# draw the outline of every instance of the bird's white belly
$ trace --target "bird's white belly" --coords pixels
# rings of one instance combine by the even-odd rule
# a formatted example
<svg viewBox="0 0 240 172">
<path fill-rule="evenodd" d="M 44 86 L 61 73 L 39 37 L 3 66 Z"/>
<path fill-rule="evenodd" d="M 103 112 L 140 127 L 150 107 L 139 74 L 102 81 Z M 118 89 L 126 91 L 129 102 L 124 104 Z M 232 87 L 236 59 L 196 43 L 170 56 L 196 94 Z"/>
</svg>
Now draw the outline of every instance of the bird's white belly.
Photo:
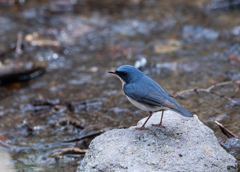
<svg viewBox="0 0 240 172">
<path fill-rule="evenodd" d="M 169 108 L 157 106 L 150 106 L 142 104 L 131 98 L 127 96 L 126 96 L 131 103 L 138 108 L 145 111 L 152 111 L 153 112 L 163 110 L 171 110 Z"/>
</svg>

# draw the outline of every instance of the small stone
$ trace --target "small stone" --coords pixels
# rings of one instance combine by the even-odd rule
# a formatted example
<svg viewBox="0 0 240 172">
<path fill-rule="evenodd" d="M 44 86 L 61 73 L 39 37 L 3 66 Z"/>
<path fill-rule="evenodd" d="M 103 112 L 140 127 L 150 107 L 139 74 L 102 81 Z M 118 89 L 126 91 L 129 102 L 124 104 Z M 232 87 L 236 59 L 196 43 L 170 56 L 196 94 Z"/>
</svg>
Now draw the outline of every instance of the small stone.
<svg viewBox="0 0 240 172">
<path fill-rule="evenodd" d="M 62 108 L 60 106 L 56 105 L 55 104 L 54 108 L 57 112 L 58 111 Z"/>
<path fill-rule="evenodd" d="M 98 67 L 92 67 L 89 69 L 91 73 L 92 71 L 94 73 L 98 71 Z"/>
<path fill-rule="evenodd" d="M 67 125 L 68 121 L 66 118 L 60 118 L 59 121 L 59 125 L 63 126 Z"/>
</svg>

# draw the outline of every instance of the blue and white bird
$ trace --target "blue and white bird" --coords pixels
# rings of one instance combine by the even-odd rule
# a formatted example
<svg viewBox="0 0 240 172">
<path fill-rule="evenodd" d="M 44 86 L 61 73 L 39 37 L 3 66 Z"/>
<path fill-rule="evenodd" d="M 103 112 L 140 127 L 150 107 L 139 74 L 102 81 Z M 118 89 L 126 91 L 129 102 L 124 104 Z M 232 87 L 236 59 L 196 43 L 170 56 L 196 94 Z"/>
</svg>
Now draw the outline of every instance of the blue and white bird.
<svg viewBox="0 0 240 172">
<path fill-rule="evenodd" d="M 127 97 L 130 102 L 138 108 L 145 111 L 148 111 L 150 114 L 146 121 L 144 123 L 139 129 L 146 129 L 145 125 L 150 118 L 154 112 L 161 111 L 162 111 L 161 119 L 159 124 L 153 124 L 151 125 L 156 126 L 165 127 L 163 126 L 162 125 L 162 121 L 163 115 L 165 110 L 171 110 L 176 112 L 184 116 L 189 117 L 193 117 L 192 113 L 185 109 L 172 99 L 173 97 L 171 93 L 167 90 L 162 87 L 157 83 L 149 77 L 136 68 L 132 66 L 128 65 L 123 65 L 116 70 L 114 71 L 109 71 L 109 73 L 117 75 L 122 82 L 123 88 L 123 90 Z"/>
</svg>

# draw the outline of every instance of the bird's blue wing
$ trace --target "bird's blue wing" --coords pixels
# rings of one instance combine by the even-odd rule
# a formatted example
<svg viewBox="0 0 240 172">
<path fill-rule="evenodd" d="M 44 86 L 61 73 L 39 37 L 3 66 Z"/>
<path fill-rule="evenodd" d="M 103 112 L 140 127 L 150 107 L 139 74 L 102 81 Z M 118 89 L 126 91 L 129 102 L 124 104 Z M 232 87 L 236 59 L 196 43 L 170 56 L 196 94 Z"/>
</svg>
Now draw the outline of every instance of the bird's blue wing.
<svg viewBox="0 0 240 172">
<path fill-rule="evenodd" d="M 179 113 L 184 116 L 191 117 L 193 116 L 193 114 L 187 110 L 182 107 L 176 102 L 171 98 L 172 96 L 167 90 L 163 88 L 158 84 L 150 78 L 146 76 L 144 76 L 136 82 L 132 83 L 125 84 L 123 88 L 126 95 L 131 98 L 139 102 L 152 106 L 167 107 L 178 113 Z"/>
<path fill-rule="evenodd" d="M 171 108 L 178 108 L 179 106 L 176 102 L 171 99 L 170 96 L 171 95 L 168 91 L 166 92 L 164 88 L 163 88 L 154 81 L 148 77 L 146 76 L 137 82 L 126 84 L 124 86 L 124 91 L 127 96 L 139 102 L 147 104 L 153 106 L 163 106 Z"/>
<path fill-rule="evenodd" d="M 174 97 L 167 89 L 163 88 L 162 88 L 168 96 L 174 98 Z"/>
</svg>

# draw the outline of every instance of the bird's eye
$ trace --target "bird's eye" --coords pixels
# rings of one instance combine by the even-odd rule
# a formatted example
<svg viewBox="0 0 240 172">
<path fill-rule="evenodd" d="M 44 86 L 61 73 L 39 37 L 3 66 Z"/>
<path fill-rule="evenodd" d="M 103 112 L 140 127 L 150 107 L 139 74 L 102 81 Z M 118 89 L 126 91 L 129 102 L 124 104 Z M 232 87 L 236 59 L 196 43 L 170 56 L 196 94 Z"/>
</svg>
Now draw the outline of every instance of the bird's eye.
<svg viewBox="0 0 240 172">
<path fill-rule="evenodd" d="M 122 72 L 121 74 L 122 76 L 126 76 L 126 72 Z"/>
</svg>

